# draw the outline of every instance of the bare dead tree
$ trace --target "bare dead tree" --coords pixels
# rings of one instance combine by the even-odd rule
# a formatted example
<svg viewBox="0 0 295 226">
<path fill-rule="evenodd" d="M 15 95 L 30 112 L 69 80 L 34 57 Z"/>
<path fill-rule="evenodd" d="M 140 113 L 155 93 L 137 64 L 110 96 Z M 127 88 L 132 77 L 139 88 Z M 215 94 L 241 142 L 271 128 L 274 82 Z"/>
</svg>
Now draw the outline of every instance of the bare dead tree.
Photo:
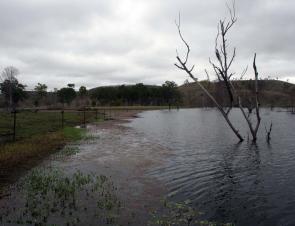
<svg viewBox="0 0 295 226">
<path fill-rule="evenodd" d="M 256 65 L 256 54 L 254 55 L 253 66 L 254 71 L 255 75 L 255 102 L 254 106 L 257 120 L 254 126 L 251 120 L 251 116 L 252 108 L 247 115 L 242 104 L 242 100 L 239 93 L 236 90 L 232 82 L 232 78 L 236 74 L 230 71 L 230 70 L 236 56 L 236 49 L 235 47 L 230 55 L 229 53 L 227 39 L 228 33 L 235 23 L 236 23 L 237 19 L 235 11 L 235 3 L 233 0 L 231 8 L 228 4 L 227 7 L 229 11 L 230 17 L 229 21 L 225 19 L 219 21 L 217 28 L 217 35 L 215 41 L 215 55 L 217 63 L 213 62 L 209 57 L 209 61 L 212 66 L 215 73 L 219 81 L 225 85 L 226 90 L 228 94 L 229 102 L 228 110 L 224 110 L 224 106 L 218 103 L 216 100 L 209 92 L 197 79 L 193 74 L 194 66 L 190 67 L 187 67 L 188 60 L 190 52 L 190 47 L 183 37 L 181 32 L 180 15 L 179 20 L 176 24 L 180 38 L 186 47 L 187 51 L 184 59 L 180 58 L 177 51 L 177 58 L 178 64 L 175 64 L 178 68 L 185 71 L 196 83 L 205 93 L 213 102 L 222 114 L 228 124 L 240 141 L 244 140 L 237 129 L 233 125 L 230 120 L 228 116 L 233 107 L 237 105 L 241 111 L 243 116 L 245 119 L 249 128 L 254 142 L 257 140 L 257 134 L 260 124 L 261 118 L 260 116 L 259 105 L 258 73 Z M 240 76 L 242 79 L 247 70 L 247 68 L 243 70 Z M 209 77 L 208 73 L 209 72 L 205 71 L 208 78 Z"/>
<path fill-rule="evenodd" d="M 252 108 L 248 109 L 249 111 L 248 115 L 244 112 L 244 107 L 242 104 L 242 100 L 239 94 L 236 90 L 231 81 L 232 76 L 234 76 L 234 72 L 230 72 L 230 68 L 236 56 L 236 48 L 234 48 L 231 57 L 229 57 L 228 52 L 227 35 L 231 28 L 236 23 L 237 19 L 235 12 L 235 3 L 233 0 L 231 8 L 228 4 L 227 6 L 230 16 L 230 21 L 220 20 L 218 25 L 218 29 L 217 36 L 215 42 L 215 54 L 218 61 L 220 65 L 214 64 L 209 58 L 209 62 L 210 62 L 219 80 L 220 81 L 224 82 L 226 89 L 228 93 L 230 105 L 226 113 L 229 114 L 232 108 L 237 102 L 240 109 L 249 127 L 254 143 L 257 139 L 257 134 L 260 124 L 261 119 L 259 109 L 259 100 L 258 77 L 258 73 L 256 65 L 256 54 L 255 52 L 253 63 L 253 67 L 255 75 L 255 104 L 256 116 L 257 120 L 255 125 L 253 125 L 250 119 L 250 116 L 252 112 Z M 241 78 L 244 76 L 247 70 L 247 66 L 246 69 L 242 73 Z M 253 104 L 251 102 L 250 106 Z"/>
<path fill-rule="evenodd" d="M 179 35 L 182 41 L 186 47 L 186 54 L 184 59 L 181 59 L 177 51 L 177 55 L 176 58 L 179 64 L 175 63 L 175 66 L 184 71 L 190 76 L 203 91 L 212 101 L 223 116 L 229 126 L 234 133 L 238 138 L 241 141 L 245 140 L 244 139 L 240 134 L 239 132 L 234 126 L 230 120 L 228 116 L 228 111 L 227 113 L 224 109 L 216 100 L 210 93 L 198 80 L 193 74 L 193 71 L 195 66 L 189 67 L 187 65 L 189 57 L 190 51 L 190 47 L 183 37 L 183 36 L 181 32 L 180 16 L 179 15 L 179 20 L 180 21 L 176 22 L 176 27 L 177 25 Z"/>
</svg>

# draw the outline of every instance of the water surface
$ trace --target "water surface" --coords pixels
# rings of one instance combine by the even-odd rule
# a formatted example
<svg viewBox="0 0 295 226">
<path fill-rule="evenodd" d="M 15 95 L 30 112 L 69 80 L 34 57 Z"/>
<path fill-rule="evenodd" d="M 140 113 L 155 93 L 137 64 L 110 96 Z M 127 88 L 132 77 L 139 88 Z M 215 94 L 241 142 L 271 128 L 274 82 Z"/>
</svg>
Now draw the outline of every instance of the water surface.
<svg viewBox="0 0 295 226">
<path fill-rule="evenodd" d="M 185 109 L 169 111 L 151 111 L 142 113 L 140 118 L 134 120 L 129 126 L 144 134 L 150 140 L 169 149 L 172 153 L 164 159 L 166 163 L 150 169 L 149 174 L 164 182 L 169 190 L 168 197 L 176 201 L 192 200 L 193 204 L 204 213 L 204 218 L 224 222 L 232 222 L 238 225 L 295 225 L 295 116 L 283 111 L 262 110 L 262 120 L 257 145 L 247 140 L 248 135 L 246 122 L 240 117 L 239 111 L 235 109 L 231 115 L 234 123 L 245 137 L 245 142 L 237 143 L 237 139 L 225 123 L 220 113 L 212 109 Z M 269 145 L 266 141 L 266 134 L 265 129 L 272 121 L 273 127 L 272 138 Z"/>
</svg>

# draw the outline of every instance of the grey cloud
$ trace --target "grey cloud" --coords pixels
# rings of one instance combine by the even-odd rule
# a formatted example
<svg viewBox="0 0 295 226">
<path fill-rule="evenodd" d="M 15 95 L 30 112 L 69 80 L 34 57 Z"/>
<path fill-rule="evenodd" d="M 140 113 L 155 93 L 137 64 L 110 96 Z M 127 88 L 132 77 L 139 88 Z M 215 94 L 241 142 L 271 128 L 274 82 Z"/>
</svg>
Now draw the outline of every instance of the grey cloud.
<svg viewBox="0 0 295 226">
<path fill-rule="evenodd" d="M 203 71 L 205 68 L 210 69 L 207 58 L 214 56 L 214 42 L 218 19 L 223 18 L 227 13 L 225 5 L 226 1 L 214 0 L 205 1 L 199 0 L 121 0 L 87 0 L 83 1 L 73 0 L 46 0 L 42 1 L 34 0 L 10 0 L 0 2 L 0 24 L 1 28 L 0 43 L 0 69 L 10 64 L 18 67 L 22 73 L 19 78 L 31 88 L 38 82 L 43 82 L 48 84 L 50 88 L 63 86 L 69 82 L 74 82 L 77 86 L 84 85 L 90 87 L 112 84 L 146 82 L 152 84 L 160 84 L 167 80 L 175 80 L 180 84 L 188 77 L 173 66 L 176 48 L 183 54 L 183 47 L 177 33 L 174 21 L 180 11 L 183 33 L 191 45 L 192 51 L 190 62 L 196 65 L 196 72 L 201 78 L 205 78 Z M 260 72 L 261 76 L 266 77 L 270 75 L 284 79 L 288 78 L 295 82 L 294 67 L 293 67 L 295 46 L 293 42 L 295 31 L 293 24 L 295 20 L 295 2 L 291 0 L 282 1 L 278 0 L 269 1 L 265 0 L 236 0 L 238 21 L 229 37 L 230 45 L 237 47 L 237 57 L 233 70 L 240 72 L 246 65 L 250 65 L 254 52 L 257 52 Z M 252 76 L 251 69 L 247 76 Z"/>
</svg>

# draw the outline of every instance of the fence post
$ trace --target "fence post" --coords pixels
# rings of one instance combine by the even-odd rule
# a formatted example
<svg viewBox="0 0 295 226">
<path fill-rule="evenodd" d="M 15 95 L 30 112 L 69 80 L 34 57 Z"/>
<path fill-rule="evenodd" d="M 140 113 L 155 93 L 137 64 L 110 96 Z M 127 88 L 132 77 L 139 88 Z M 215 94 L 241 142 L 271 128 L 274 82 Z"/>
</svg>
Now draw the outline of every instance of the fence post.
<svg viewBox="0 0 295 226">
<path fill-rule="evenodd" d="M 95 112 L 96 114 L 95 118 L 97 121 L 98 117 L 98 110 L 96 108 Z"/>
<path fill-rule="evenodd" d="M 104 119 L 105 121 L 106 118 L 106 114 L 105 107 L 103 111 Z"/>
<path fill-rule="evenodd" d="M 86 110 L 84 106 L 83 113 L 83 122 L 85 128 L 86 126 Z"/>
<path fill-rule="evenodd" d="M 64 128 L 64 110 L 61 111 L 62 119 L 62 128 Z"/>
<path fill-rule="evenodd" d="M 13 141 L 17 140 L 16 139 L 16 110 L 15 110 L 11 113 L 13 113 L 13 119 L 14 117 L 13 122 Z"/>
</svg>

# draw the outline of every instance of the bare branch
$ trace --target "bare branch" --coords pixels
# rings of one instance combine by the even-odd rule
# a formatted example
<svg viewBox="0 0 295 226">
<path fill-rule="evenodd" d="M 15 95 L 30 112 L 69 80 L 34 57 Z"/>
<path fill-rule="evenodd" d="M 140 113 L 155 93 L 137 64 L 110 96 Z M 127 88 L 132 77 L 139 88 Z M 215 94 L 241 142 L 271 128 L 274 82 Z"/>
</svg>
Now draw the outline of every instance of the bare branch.
<svg viewBox="0 0 295 226">
<path fill-rule="evenodd" d="M 184 70 L 184 68 L 180 66 L 176 63 L 174 65 L 178 68 L 182 70 Z"/>
<path fill-rule="evenodd" d="M 231 59 L 229 63 L 228 67 L 229 69 L 236 55 L 236 48 L 234 48 L 234 51 Z"/>
<path fill-rule="evenodd" d="M 189 72 L 192 72 L 195 66 L 194 64 L 191 69 L 190 68 Z"/>
<path fill-rule="evenodd" d="M 232 1 L 232 5 L 230 6 L 229 7 L 228 2 L 226 5 L 230 14 L 230 22 L 228 22 L 228 23 L 225 30 L 226 30 L 226 32 L 230 29 L 237 20 L 236 15 L 235 5 L 235 1 L 233 0 Z"/>
<path fill-rule="evenodd" d="M 240 80 L 242 80 L 248 69 L 248 64 L 246 67 L 242 72 L 240 76 Z"/>
<path fill-rule="evenodd" d="M 176 26 L 177 26 L 179 35 L 181 39 L 185 45 L 187 49 L 186 56 L 184 62 L 185 65 L 187 63 L 190 51 L 190 48 L 188 44 L 183 37 L 182 33 L 181 32 L 181 28 L 180 30 L 181 25 L 180 12 L 179 15 L 179 19 L 178 24 L 176 20 L 175 22 Z"/>
</svg>

